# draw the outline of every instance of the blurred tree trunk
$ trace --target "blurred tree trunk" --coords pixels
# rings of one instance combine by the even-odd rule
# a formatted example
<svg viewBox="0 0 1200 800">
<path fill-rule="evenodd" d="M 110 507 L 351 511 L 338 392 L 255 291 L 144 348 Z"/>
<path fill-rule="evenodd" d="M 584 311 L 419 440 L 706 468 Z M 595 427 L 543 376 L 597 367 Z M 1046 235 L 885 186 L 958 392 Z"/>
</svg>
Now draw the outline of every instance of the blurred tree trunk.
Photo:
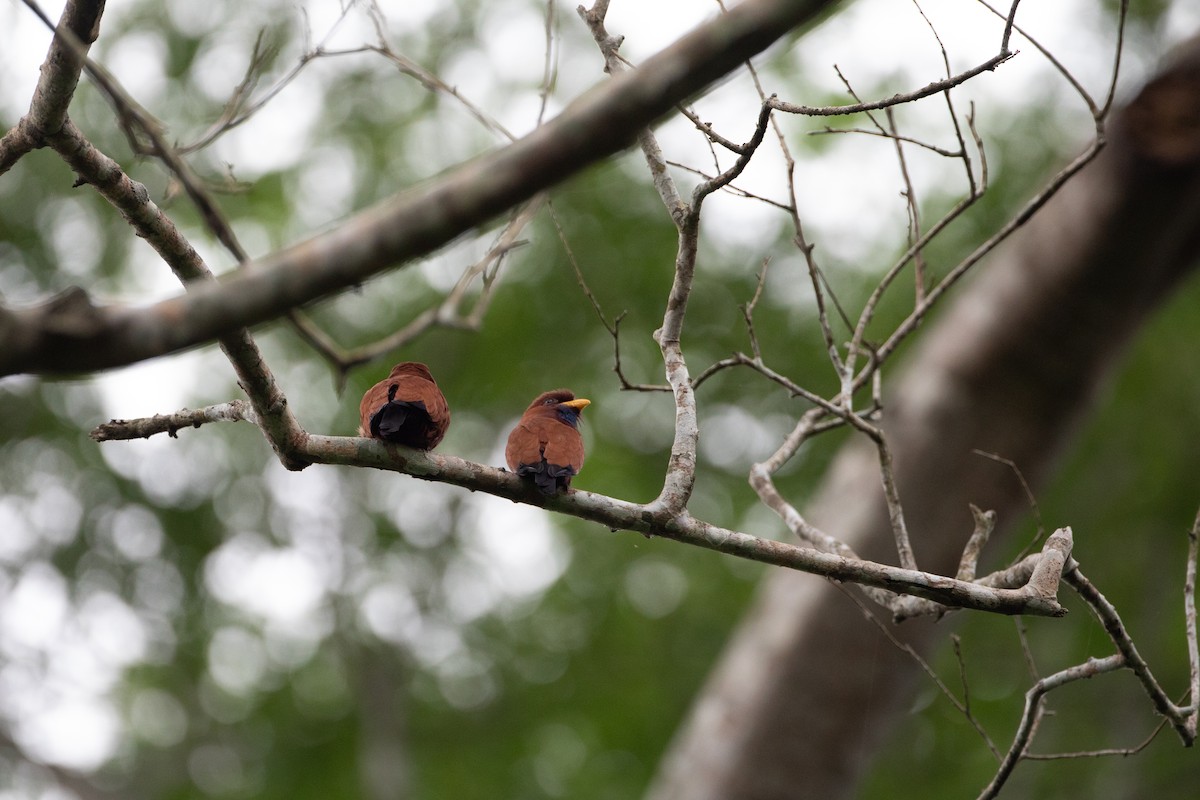
<svg viewBox="0 0 1200 800">
<path fill-rule="evenodd" d="M 899 379 L 885 393 L 885 417 L 913 543 L 921 568 L 952 575 L 972 525 L 968 502 L 998 511 L 1002 527 L 1027 511 L 1016 480 L 998 479 L 998 465 L 971 453 L 977 448 L 1014 459 L 1035 488 L 1045 483 L 1075 428 L 1145 319 L 1197 262 L 1200 249 L 1200 41 L 1193 40 L 1110 122 L 1108 146 L 995 255 L 926 332 Z M 648 796 L 654 800 L 705 800 L 851 796 L 898 714 L 909 705 L 918 674 L 913 660 L 885 641 L 841 588 L 798 572 L 772 570 L 661 764 Z M 858 442 L 840 452 L 810 512 L 811 520 L 868 558 L 896 560 L 874 449 Z M 945 639 L 946 629 L 918 619 L 897 627 L 896 634 L 925 652 Z"/>
</svg>

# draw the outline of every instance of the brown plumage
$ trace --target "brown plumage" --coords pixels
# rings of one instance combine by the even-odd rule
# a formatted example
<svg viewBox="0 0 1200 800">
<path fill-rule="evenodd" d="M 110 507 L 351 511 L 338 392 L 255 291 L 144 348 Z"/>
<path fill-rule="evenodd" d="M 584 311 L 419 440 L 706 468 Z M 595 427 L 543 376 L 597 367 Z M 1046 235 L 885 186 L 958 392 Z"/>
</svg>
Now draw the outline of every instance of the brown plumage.
<svg viewBox="0 0 1200 800">
<path fill-rule="evenodd" d="M 404 362 L 394 366 L 387 379 L 376 384 L 364 395 L 360 405 L 360 434 L 425 450 L 433 449 L 443 438 L 449 426 L 450 414 L 446 401 L 426 365 L 416 362 Z"/>
<path fill-rule="evenodd" d="M 582 438 L 578 430 L 580 413 L 591 402 L 586 399 L 576 399 L 573 393 L 564 388 L 539 395 L 527 409 L 509 437 L 506 449 L 506 460 L 510 469 L 521 477 L 531 479 L 543 494 L 552 495 L 569 487 L 572 477 L 578 473 L 584 462 L 584 450 Z"/>
</svg>

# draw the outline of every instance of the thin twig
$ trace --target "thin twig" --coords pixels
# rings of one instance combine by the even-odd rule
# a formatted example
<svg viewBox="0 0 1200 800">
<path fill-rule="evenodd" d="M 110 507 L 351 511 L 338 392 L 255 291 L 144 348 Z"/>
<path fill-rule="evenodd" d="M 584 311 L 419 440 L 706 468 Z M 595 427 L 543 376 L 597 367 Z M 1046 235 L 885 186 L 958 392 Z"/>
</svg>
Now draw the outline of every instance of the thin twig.
<svg viewBox="0 0 1200 800">
<path fill-rule="evenodd" d="M 1017 54 L 1015 51 L 996 55 L 975 67 L 950 78 L 935 81 L 918 90 L 875 101 L 839 106 L 816 107 L 792 104 L 776 99 L 769 101 L 773 108 L 782 112 L 806 116 L 839 116 L 883 109 L 889 107 L 913 102 L 955 87 L 984 72 L 991 71 Z"/>
<path fill-rule="evenodd" d="M 1019 617 L 1014 620 L 1022 652 L 1027 669 L 1032 680 L 1036 681 L 1041 677 L 1040 672 L 1037 667 L 1030 644 L 1025 624 Z"/>
<path fill-rule="evenodd" d="M 299 57 L 296 64 L 255 100 L 251 101 L 249 96 L 261 80 L 261 73 L 252 57 L 242 82 L 235 88 L 220 117 L 194 142 L 180 145 L 176 150 L 183 156 L 205 149 L 226 133 L 245 123 L 295 80 L 307 64 L 325 54 L 324 44 L 332 38 L 355 4 L 346 3 L 338 17 L 332 24 L 319 44 L 309 49 Z"/>
<path fill-rule="evenodd" d="M 979 734 L 992 754 L 1000 761 L 1001 755 L 997 747 L 971 709 L 970 698 L 970 691 L 965 658 L 962 649 L 961 638 L 956 634 L 951 634 L 951 641 L 958 668 L 963 697 L 961 703 L 954 703 L 958 709 Z M 946 693 L 953 701 L 953 696 Z"/>
<path fill-rule="evenodd" d="M 907 143 L 917 146 L 941 156 L 949 158 L 956 158 L 961 156 L 961 152 L 948 149 L 913 137 L 905 136 L 886 130 L 873 130 L 859 127 L 835 128 L 828 126 L 819 130 L 809 131 L 808 135 L 812 136 L 856 134 L 879 137 L 894 141 Z"/>
<path fill-rule="evenodd" d="M 756 307 L 761 298 L 766 280 L 771 258 L 767 257 L 763 259 L 761 268 L 757 276 L 756 290 L 750 300 L 740 306 L 747 329 L 747 333 L 749 338 L 754 359 L 758 362 L 762 360 L 759 341 L 755 331 L 753 316 Z"/>
<path fill-rule="evenodd" d="M 358 366 L 373 361 L 406 345 L 434 328 L 474 331 L 479 329 L 493 294 L 500 268 L 510 253 L 525 245 L 526 241 L 518 238 L 532 221 L 546 200 L 545 194 L 534 197 L 511 214 L 508 221 L 478 260 L 464 268 L 455 284 L 436 306 L 423 310 L 394 332 L 378 340 L 353 348 L 344 348 L 304 315 L 297 314 L 291 318 L 298 333 L 334 367 L 339 384 L 344 382 L 349 371 Z M 474 296 L 474 304 L 468 308 L 468 301 L 477 282 L 480 288 Z"/>
<path fill-rule="evenodd" d="M 1017 213 L 945 275 L 942 280 L 932 287 L 922 302 L 901 322 L 878 348 L 879 361 L 885 361 L 905 339 L 913 333 L 937 302 L 989 253 L 1021 227 L 1042 207 L 1075 175 L 1098 155 L 1102 146 L 1101 142 L 1095 141 L 1088 148 L 1052 177 L 1047 186 L 1022 206 Z M 936 226 L 926 233 L 926 238 L 940 229 Z"/>
<path fill-rule="evenodd" d="M 917 200 L 915 189 L 909 173 L 902 143 L 898 137 L 898 131 L 893 110 L 889 108 L 885 110 L 889 131 L 892 135 L 897 159 L 904 188 L 902 192 L 905 202 L 908 219 L 908 239 L 910 248 L 920 236 L 921 225 L 919 204 Z M 926 275 L 926 265 L 923 252 L 919 250 L 914 253 L 914 280 L 915 302 L 920 303 L 924 295 Z"/>
<path fill-rule="evenodd" d="M 557 3 L 552 0 L 546 0 L 544 20 L 545 52 L 543 70 L 543 76 L 539 90 L 540 105 L 536 124 L 541 125 L 544 121 L 550 96 L 557 81 L 558 69 L 558 50 L 555 46 L 557 25 Z"/>
<path fill-rule="evenodd" d="M 193 410 L 186 408 L 172 414 L 160 415 L 133 420 L 111 420 L 98 426 L 90 432 L 90 437 L 97 442 L 146 438 L 161 433 L 166 433 L 173 438 L 177 438 L 177 431 L 187 428 L 198 428 L 205 423 L 216 422 L 255 421 L 253 410 L 247 402 L 240 400 L 233 400 L 228 402 Z"/>
<path fill-rule="evenodd" d="M 928 662 L 909 644 L 898 639 L 884 621 L 880 619 L 857 597 L 855 592 L 841 586 L 837 587 L 857 605 L 861 613 L 897 648 L 911 657 L 918 666 L 929 678 L 943 695 L 967 720 L 975 729 L 989 750 L 999 759 L 1001 754 L 982 724 L 970 710 L 965 671 L 965 666 L 962 660 L 958 636 L 952 635 L 956 657 L 959 659 L 960 677 L 963 687 L 964 699 L 960 701 Z"/>
<path fill-rule="evenodd" d="M 630 382 L 625 373 L 620 350 L 620 326 L 627 313 L 623 311 L 610 323 L 594 293 L 587 282 L 553 203 L 549 204 L 550 217 L 576 278 L 577 283 L 592 307 L 598 319 L 613 341 L 614 357 L 613 370 L 617 375 L 622 391 L 639 391 L 670 392 L 672 387 L 664 384 L 643 384 Z"/>
<path fill-rule="evenodd" d="M 1188 535 L 1188 549 L 1184 590 L 1184 604 L 1187 645 L 1190 673 L 1189 712 L 1186 722 L 1187 733 L 1194 739 L 1197 733 L 1197 720 L 1200 715 L 1200 648 L 1197 641 L 1197 616 L 1195 599 L 1198 549 L 1200 549 L 1200 512 L 1198 512 Z"/>
<path fill-rule="evenodd" d="M 680 105 L 676 109 L 694 124 L 696 128 L 704 134 L 709 140 L 736 154 L 743 154 L 746 145 L 740 145 L 718 134 L 709 123 L 703 122 L 697 113 L 685 105 Z"/>
<path fill-rule="evenodd" d="M 1017 464 L 1012 460 L 995 453 L 988 452 L 973 448 L 972 453 L 1004 465 L 1010 469 L 1020 484 L 1036 523 L 1036 532 L 1032 541 L 1028 544 L 1014 557 L 1013 561 L 1019 561 L 1029 553 L 1045 535 L 1044 521 L 1034 492 Z"/>
<path fill-rule="evenodd" d="M 916 569 L 916 560 L 913 552 L 897 484 L 895 478 L 892 454 L 885 435 L 881 429 L 851 411 L 848 407 L 843 411 L 847 422 L 863 433 L 874 442 L 879 460 L 881 477 L 889 519 L 901 565 L 910 569 Z"/>
<path fill-rule="evenodd" d="M 1032 753 L 1026 752 L 1023 756 L 1024 760 L 1039 761 L 1108 757 L 1112 756 L 1127 757 L 1138 754 L 1154 741 L 1162 730 L 1164 730 L 1169 721 L 1164 718 L 1160 718 L 1159 722 L 1143 740 L 1134 746 L 1126 748 L 1105 748 L 1083 751 L 1052 753 Z"/>
<path fill-rule="evenodd" d="M 977 573 L 978 561 L 982 551 L 995 527 L 996 521 L 996 513 L 991 510 L 985 511 L 971 503 L 970 508 L 974 522 L 973 531 L 964 547 L 956 577 L 962 580 L 973 580 Z"/>
</svg>

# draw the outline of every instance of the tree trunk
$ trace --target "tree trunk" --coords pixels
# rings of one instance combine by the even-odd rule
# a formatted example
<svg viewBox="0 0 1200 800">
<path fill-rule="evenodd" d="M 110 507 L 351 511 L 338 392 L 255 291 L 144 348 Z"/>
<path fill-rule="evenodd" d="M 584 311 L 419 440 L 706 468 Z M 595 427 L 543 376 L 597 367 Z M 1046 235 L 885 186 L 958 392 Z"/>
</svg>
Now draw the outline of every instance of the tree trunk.
<svg viewBox="0 0 1200 800">
<path fill-rule="evenodd" d="M 885 424 L 894 453 L 897 478 L 920 567 L 952 576 L 972 523 L 968 502 L 996 510 L 1002 524 L 1020 516 L 1027 507 L 1015 480 L 997 480 L 997 464 L 972 454 L 976 448 L 1014 459 L 1034 487 L 1044 484 L 1063 448 L 1142 322 L 1197 262 L 1200 251 L 1200 41 L 1193 40 L 1111 121 L 1108 146 L 1013 237 L 931 325 L 902 373 L 885 394 Z M 850 796 L 899 713 L 909 704 L 917 675 L 913 660 L 885 642 L 842 588 L 799 572 L 772 570 L 664 758 L 648 796 L 656 800 L 704 800 Z M 841 451 L 809 513 L 810 519 L 869 559 L 896 560 L 874 449 L 859 440 Z M 896 627 L 896 634 L 925 652 L 946 636 L 925 619 Z"/>
</svg>

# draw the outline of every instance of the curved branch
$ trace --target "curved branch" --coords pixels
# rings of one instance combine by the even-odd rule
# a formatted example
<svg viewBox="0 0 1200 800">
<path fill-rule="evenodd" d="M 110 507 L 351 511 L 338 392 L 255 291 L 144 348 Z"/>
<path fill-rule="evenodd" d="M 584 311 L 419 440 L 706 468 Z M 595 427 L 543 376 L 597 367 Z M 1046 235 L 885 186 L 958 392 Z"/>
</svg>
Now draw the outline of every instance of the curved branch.
<svg viewBox="0 0 1200 800">
<path fill-rule="evenodd" d="M 673 514 L 655 503 L 639 504 L 577 489 L 554 497 L 543 495 L 512 472 L 448 455 L 424 452 L 371 439 L 309 434 L 295 455 L 306 462 L 376 468 L 401 472 L 417 478 L 450 484 L 600 523 L 612 531 L 622 530 L 666 538 L 734 556 L 845 581 L 929 599 L 945 605 L 1008 614 L 1060 616 L 1066 613 L 1052 596 L 1047 596 L 1031 582 L 1018 588 L 992 588 L 981 582 L 972 582 L 824 552 L 711 525 L 684 512 Z M 1071 549 L 1071 529 L 1059 529 L 1043 554 L 1062 567 L 1056 556 Z"/>
</svg>

